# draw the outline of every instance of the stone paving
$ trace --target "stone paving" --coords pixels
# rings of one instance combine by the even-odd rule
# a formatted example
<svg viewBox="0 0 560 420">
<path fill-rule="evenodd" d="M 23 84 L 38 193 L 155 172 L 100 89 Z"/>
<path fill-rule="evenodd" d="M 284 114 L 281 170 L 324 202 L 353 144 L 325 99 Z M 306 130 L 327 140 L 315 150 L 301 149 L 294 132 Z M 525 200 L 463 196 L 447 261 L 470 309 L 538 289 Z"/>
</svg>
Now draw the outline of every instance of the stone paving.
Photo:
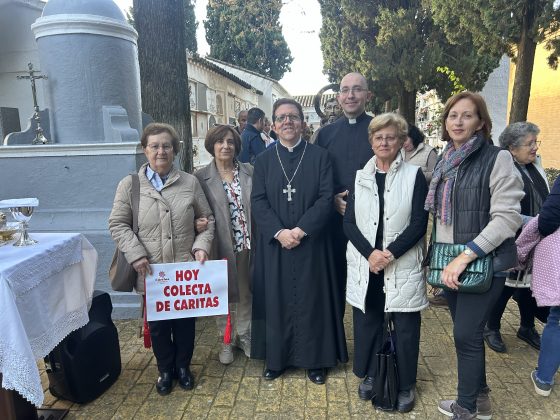
<svg viewBox="0 0 560 420">
<path fill-rule="evenodd" d="M 404 414 L 376 411 L 370 403 L 360 400 L 357 395 L 359 380 L 353 375 L 351 362 L 330 371 L 325 385 L 315 385 L 307 379 L 304 371 L 300 369 L 288 370 L 280 379 L 270 382 L 262 380 L 263 361 L 248 360 L 241 351 L 236 350 L 234 363 L 226 367 L 220 364 L 218 357 L 220 346 L 215 324 L 212 319 L 200 319 L 197 324 L 196 346 L 191 368 L 195 377 L 196 385 L 193 391 L 184 391 L 176 386 L 170 395 L 160 398 L 154 387 L 157 371 L 152 351 L 143 348 L 143 340 L 136 337 L 138 321 L 130 320 L 116 321 L 119 332 L 123 370 L 119 379 L 105 394 L 89 404 L 80 405 L 54 398 L 48 390 L 48 382 L 43 363 L 39 362 L 45 394 L 45 407 L 69 408 L 68 419 L 305 419 L 377 419 L 392 418 L 415 419 L 446 419 L 436 409 L 438 399 L 454 397 L 456 385 L 456 365 L 449 312 L 443 308 L 431 308 L 423 312 L 416 408 L 411 413 Z M 537 352 L 515 337 L 518 321 L 517 308 L 509 304 L 502 322 L 502 333 L 509 353 L 499 354 L 487 349 L 487 371 L 495 419 L 560 419 L 560 388 L 555 388 L 549 398 L 536 396 L 529 376 L 537 361 Z M 346 327 L 349 353 L 353 351 L 351 312 L 347 307 Z"/>
</svg>

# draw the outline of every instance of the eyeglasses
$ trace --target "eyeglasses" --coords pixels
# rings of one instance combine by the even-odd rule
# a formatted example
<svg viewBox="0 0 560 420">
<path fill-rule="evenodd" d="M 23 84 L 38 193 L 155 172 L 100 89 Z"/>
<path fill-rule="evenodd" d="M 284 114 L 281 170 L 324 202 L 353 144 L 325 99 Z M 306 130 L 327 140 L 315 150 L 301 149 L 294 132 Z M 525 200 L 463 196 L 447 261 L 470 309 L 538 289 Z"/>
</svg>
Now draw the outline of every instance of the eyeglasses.
<svg viewBox="0 0 560 420">
<path fill-rule="evenodd" d="M 301 120 L 300 116 L 291 114 L 282 114 L 284 115 L 279 115 L 275 117 L 275 120 L 281 123 L 283 123 L 287 120 L 291 121 L 292 122 L 296 122 L 301 121 Z"/>
<path fill-rule="evenodd" d="M 373 141 L 376 143 L 383 143 L 381 142 L 385 141 L 388 143 L 395 143 L 398 138 L 395 136 L 382 136 L 378 135 L 373 137 Z"/>
<path fill-rule="evenodd" d="M 530 149 L 539 148 L 541 143 L 541 141 L 537 140 L 538 141 L 533 141 L 528 143 L 528 144 L 521 145 L 521 147 L 526 147 Z"/>
<path fill-rule="evenodd" d="M 349 93 L 356 94 L 361 94 L 361 93 L 366 91 L 367 89 L 364 88 L 359 86 L 355 86 L 351 88 L 346 87 L 341 89 L 340 92 L 340 94 L 345 96 L 349 94 Z"/>
<path fill-rule="evenodd" d="M 151 151 L 156 152 L 161 148 L 162 150 L 166 152 L 171 150 L 174 147 L 170 144 L 164 144 L 160 145 L 156 144 L 150 144 L 147 146 Z"/>
</svg>

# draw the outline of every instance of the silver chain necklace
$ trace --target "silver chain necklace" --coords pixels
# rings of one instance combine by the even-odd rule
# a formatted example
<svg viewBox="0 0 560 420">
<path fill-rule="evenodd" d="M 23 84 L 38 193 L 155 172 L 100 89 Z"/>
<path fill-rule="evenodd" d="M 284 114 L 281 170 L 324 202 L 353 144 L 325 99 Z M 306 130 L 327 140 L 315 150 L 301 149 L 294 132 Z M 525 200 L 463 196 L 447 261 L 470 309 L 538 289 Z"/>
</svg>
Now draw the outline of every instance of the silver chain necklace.
<svg viewBox="0 0 560 420">
<path fill-rule="evenodd" d="M 287 188 L 283 189 L 283 193 L 287 195 L 287 201 L 292 201 L 292 196 L 296 191 L 296 189 L 291 187 L 291 183 L 295 177 L 304 157 L 306 149 L 308 143 L 306 140 L 303 153 L 291 179 L 287 175 L 278 152 L 278 144 L 276 144 L 276 151 L 279 162 L 284 175 L 287 181 Z"/>
</svg>

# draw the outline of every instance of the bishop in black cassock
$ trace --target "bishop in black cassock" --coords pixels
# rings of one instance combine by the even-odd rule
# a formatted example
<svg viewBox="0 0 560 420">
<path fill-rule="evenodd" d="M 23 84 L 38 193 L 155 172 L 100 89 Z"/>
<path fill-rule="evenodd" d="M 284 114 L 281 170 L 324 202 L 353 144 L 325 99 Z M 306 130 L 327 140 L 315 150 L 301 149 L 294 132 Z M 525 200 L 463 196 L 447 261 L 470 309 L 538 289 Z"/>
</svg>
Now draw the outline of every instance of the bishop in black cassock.
<svg viewBox="0 0 560 420">
<path fill-rule="evenodd" d="M 334 169 L 334 194 L 350 191 L 353 186 L 356 171 L 362 169 L 373 156 L 373 152 L 368 139 L 368 127 L 372 117 L 365 113 L 365 104 L 370 96 L 365 79 L 357 73 L 350 73 L 343 78 L 340 85 L 339 102 L 345 114 L 332 123 L 321 128 L 318 134 L 315 144 L 328 150 Z M 343 231 L 343 216 L 334 210 L 331 216 L 329 239 L 332 243 L 335 259 L 335 266 L 337 274 L 339 303 L 344 314 L 347 265 L 346 256 L 347 239 Z"/>
<path fill-rule="evenodd" d="M 328 222 L 332 212 L 333 186 L 332 165 L 327 151 L 301 140 L 302 111 L 288 100 L 280 99 L 289 103 L 274 107 L 275 128 L 280 140 L 258 156 L 255 163 L 252 194 L 252 211 L 257 230 L 253 286 L 252 357 L 266 360 L 265 379 L 276 379 L 286 367 L 306 368 L 310 379 L 316 383 L 324 383 L 324 369 L 348 360 L 340 306 L 336 303 L 337 289 L 331 242 L 327 240 Z M 298 245 L 291 248 L 284 247 L 277 236 L 284 230 L 288 231 L 297 227 L 303 232 Z"/>
</svg>

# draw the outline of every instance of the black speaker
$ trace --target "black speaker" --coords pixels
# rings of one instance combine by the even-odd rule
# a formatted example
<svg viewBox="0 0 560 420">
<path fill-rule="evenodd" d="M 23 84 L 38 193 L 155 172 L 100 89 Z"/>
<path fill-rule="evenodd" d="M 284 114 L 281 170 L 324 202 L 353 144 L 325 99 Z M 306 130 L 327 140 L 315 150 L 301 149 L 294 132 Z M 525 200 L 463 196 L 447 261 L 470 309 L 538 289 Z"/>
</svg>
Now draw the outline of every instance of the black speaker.
<svg viewBox="0 0 560 420">
<path fill-rule="evenodd" d="M 119 343 L 117 330 L 111 318 L 112 304 L 108 293 L 96 290 L 93 295 L 92 303 L 89 313 L 89 322 L 83 327 L 71 333 L 44 359 L 49 381 L 49 389 L 52 395 L 67 400 L 82 404 L 94 400 L 104 392 L 116 381 L 121 371 L 121 363 Z"/>
</svg>

